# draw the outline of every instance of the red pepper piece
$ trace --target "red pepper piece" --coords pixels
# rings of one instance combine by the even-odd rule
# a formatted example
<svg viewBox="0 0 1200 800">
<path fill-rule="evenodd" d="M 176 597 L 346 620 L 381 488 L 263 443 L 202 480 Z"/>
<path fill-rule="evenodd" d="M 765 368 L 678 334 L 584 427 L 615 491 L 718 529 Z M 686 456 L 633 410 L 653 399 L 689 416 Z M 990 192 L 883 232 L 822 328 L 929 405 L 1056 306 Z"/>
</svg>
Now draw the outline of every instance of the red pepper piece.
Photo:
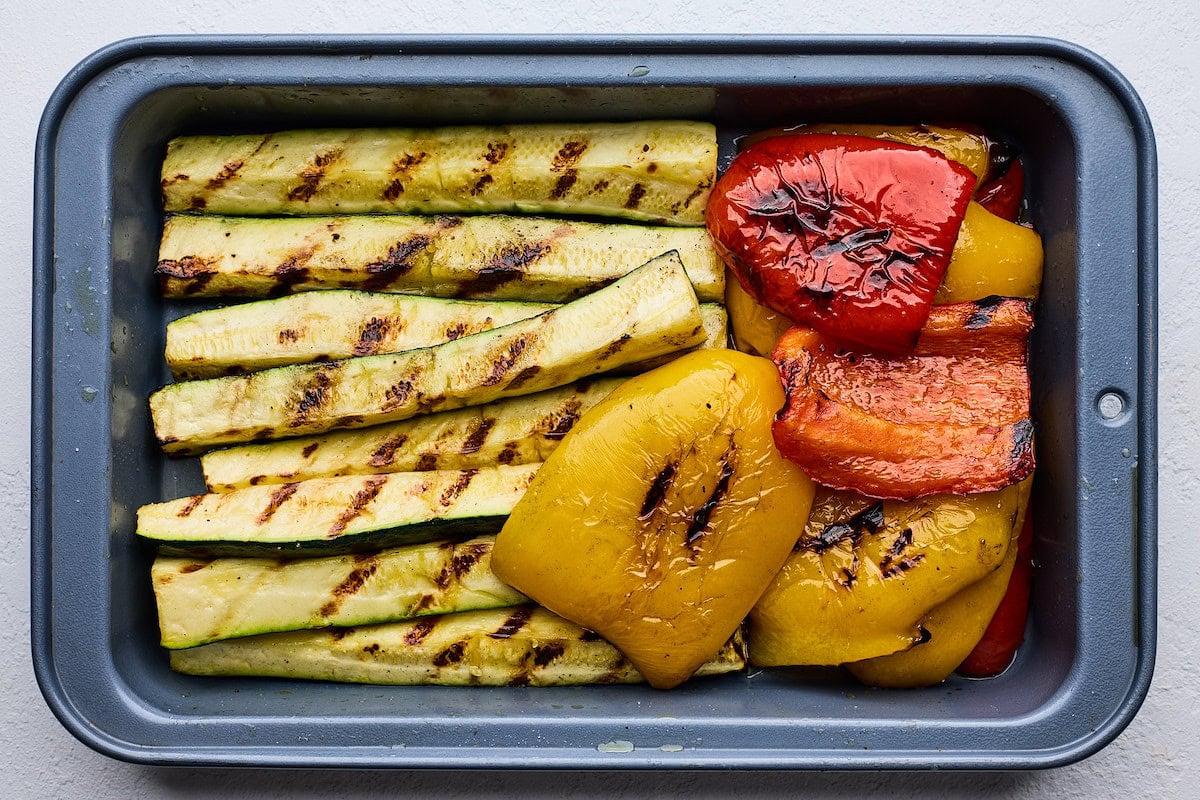
<svg viewBox="0 0 1200 800">
<path fill-rule="evenodd" d="M 707 226 L 717 248 L 744 288 L 759 301 L 799 323 L 858 348 L 892 354 L 912 352 L 947 266 L 976 180 L 970 170 L 927 148 L 854 136 L 810 134 L 767 138 L 742 151 L 717 183 L 707 208 Z"/>
<path fill-rule="evenodd" d="M 1018 541 L 1018 554 L 1006 593 L 979 643 L 972 652 L 957 669 L 960 674 L 970 677 L 981 678 L 992 677 L 1001 673 L 1011 664 L 1016 652 L 1023 640 L 1030 601 L 1033 572 L 1032 549 L 1032 514 L 1027 514 Z"/>
<path fill-rule="evenodd" d="M 1029 300 L 990 298 L 980 301 L 934 307 L 913 356 L 893 357 L 856 353 L 810 329 L 794 327 L 780 339 L 772 356 L 785 387 L 786 402 L 772 426 L 778 450 L 819 484 L 878 498 L 908 499 L 938 493 L 962 494 L 996 490 L 1026 478 L 1034 466 L 1026 340 L 1033 325 Z"/>
<path fill-rule="evenodd" d="M 976 193 L 976 201 L 990 212 L 1009 221 L 1017 221 L 1024 192 L 1025 174 L 1020 158 L 1013 160 L 1005 173 L 981 185 Z"/>
</svg>

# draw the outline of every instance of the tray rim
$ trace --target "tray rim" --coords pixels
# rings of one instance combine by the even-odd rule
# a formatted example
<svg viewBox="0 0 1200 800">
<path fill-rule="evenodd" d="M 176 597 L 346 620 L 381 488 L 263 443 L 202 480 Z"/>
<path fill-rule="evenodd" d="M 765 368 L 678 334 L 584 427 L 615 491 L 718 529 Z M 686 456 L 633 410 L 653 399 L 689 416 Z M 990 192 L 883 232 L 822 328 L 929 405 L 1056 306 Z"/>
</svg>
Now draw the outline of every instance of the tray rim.
<svg viewBox="0 0 1200 800">
<path fill-rule="evenodd" d="M 70 70 L 51 94 L 40 120 L 35 149 L 34 202 L 31 434 L 31 647 L 35 677 L 43 697 L 60 723 L 80 741 L 104 755 L 133 763 L 209 765 L 338 766 L 300 747 L 286 754 L 243 754 L 237 747 L 200 747 L 187 752 L 123 741 L 96 727 L 67 695 L 57 675 L 51 651 L 51 511 L 50 402 L 54 365 L 43 354 L 51 352 L 53 236 L 53 150 L 59 127 L 74 98 L 99 75 L 125 61 L 138 58 L 226 55 L 337 56 L 352 54 L 612 55 L 632 48 L 647 54 L 745 55 L 756 52 L 798 55 L 854 54 L 1035 56 L 1063 61 L 1087 72 L 1108 90 L 1128 116 L 1138 153 L 1138 337 L 1137 433 L 1139 466 L 1136 482 L 1138 506 L 1134 521 L 1137 656 L 1130 686 L 1115 712 L 1088 735 L 1065 746 L 1042 751 L 1016 751 L 991 758 L 947 750 L 936 758 L 897 751 L 860 762 L 834 756 L 821 764 L 765 761 L 763 752 L 719 760 L 602 762 L 594 758 L 530 754 L 529 748 L 507 748 L 529 760 L 504 764 L 503 768 L 590 769 L 682 768 L 759 769 L 863 768 L 868 769 L 1017 769 L 1058 767 L 1086 759 L 1114 740 L 1133 719 L 1145 699 L 1154 671 L 1157 625 L 1157 164 L 1155 139 L 1147 111 L 1130 82 L 1104 58 L 1079 45 L 1050 37 L 914 35 L 569 35 L 361 35 L 240 34 L 234 35 L 153 35 L 120 40 L 91 53 Z M 498 768 L 485 759 L 427 762 L 391 759 L 360 759 L 342 766 L 404 768 Z"/>
</svg>

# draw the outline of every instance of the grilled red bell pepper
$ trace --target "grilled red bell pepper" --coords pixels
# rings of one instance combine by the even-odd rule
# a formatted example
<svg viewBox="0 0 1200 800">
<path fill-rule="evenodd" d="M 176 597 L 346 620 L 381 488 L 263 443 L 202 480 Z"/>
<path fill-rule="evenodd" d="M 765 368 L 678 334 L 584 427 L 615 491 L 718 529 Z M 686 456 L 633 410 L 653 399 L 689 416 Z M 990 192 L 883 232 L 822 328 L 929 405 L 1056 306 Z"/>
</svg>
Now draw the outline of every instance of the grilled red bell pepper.
<svg viewBox="0 0 1200 800">
<path fill-rule="evenodd" d="M 1030 601 L 1033 572 L 1032 549 L 1032 514 L 1027 513 L 1018 541 L 1018 553 L 1006 593 L 979 643 L 958 668 L 959 673 L 969 677 L 984 678 L 1000 674 L 1010 665 L 1018 648 L 1023 641 Z"/>
<path fill-rule="evenodd" d="M 901 355 L 912 352 L 948 264 L 976 179 L 969 169 L 928 148 L 855 136 L 803 134 L 768 138 L 742 151 L 717 183 L 707 208 L 707 225 L 715 245 L 744 288 L 760 302 L 800 323 L 858 349 Z"/>
<path fill-rule="evenodd" d="M 989 180 L 980 186 L 976 193 L 976 201 L 993 214 L 1009 221 L 1016 221 L 1020 212 L 1020 207 L 1024 193 L 1025 176 L 1022 161 L 1018 158 L 1011 161 L 1006 171 L 997 177 Z"/>
</svg>

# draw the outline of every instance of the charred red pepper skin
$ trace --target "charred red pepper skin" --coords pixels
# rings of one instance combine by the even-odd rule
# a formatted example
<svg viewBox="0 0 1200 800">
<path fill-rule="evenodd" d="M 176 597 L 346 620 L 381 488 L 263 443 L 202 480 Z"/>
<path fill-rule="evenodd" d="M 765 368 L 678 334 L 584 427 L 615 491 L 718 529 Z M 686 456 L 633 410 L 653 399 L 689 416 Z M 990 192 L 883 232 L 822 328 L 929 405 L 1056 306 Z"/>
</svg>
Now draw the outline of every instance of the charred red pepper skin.
<svg viewBox="0 0 1200 800">
<path fill-rule="evenodd" d="M 775 137 L 758 142 L 741 153 L 717 183 L 707 208 L 707 225 L 716 247 L 746 290 L 760 302 L 800 323 L 856 348 L 898 356 L 912 352 L 947 267 L 976 179 L 970 170 L 929 149 L 856 136 L 805 134 Z"/>
<path fill-rule="evenodd" d="M 1020 159 L 1014 159 L 1004 174 L 980 186 L 976 194 L 976 201 L 993 214 L 1012 222 L 1017 221 L 1024 193 L 1025 177 L 1024 169 Z"/>
<path fill-rule="evenodd" d="M 1027 514 L 1018 541 L 1018 554 L 1006 593 L 979 643 L 957 670 L 962 675 L 975 678 L 986 678 L 999 675 L 1011 664 L 1019 647 L 1023 641 L 1030 601 L 1033 573 L 1032 550 L 1032 514 Z"/>
</svg>

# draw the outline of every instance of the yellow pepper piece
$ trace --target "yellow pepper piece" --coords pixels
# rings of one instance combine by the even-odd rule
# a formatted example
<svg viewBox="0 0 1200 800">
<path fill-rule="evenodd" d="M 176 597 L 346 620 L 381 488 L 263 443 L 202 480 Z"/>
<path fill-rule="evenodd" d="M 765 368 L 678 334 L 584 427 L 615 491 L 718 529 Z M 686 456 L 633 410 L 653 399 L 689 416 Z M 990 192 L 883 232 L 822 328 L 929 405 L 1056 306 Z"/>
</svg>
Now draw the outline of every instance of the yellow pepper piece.
<svg viewBox="0 0 1200 800">
<path fill-rule="evenodd" d="M 685 680 L 729 639 L 785 560 L 813 500 L 814 484 L 775 450 L 770 425 L 785 396 L 771 361 L 727 350 L 698 351 L 626 382 L 581 418 L 543 465 L 496 540 L 492 569 L 504 581 L 561 616 L 593 630 L 618 647 L 654 687 L 669 689 Z"/>
<path fill-rule="evenodd" d="M 996 216 L 977 203 L 970 202 L 944 278 L 935 298 L 936 305 L 973 301 L 992 296 L 1036 298 L 1040 287 L 1044 255 L 1040 236 L 1033 230 Z"/>
<path fill-rule="evenodd" d="M 921 624 L 928 636 L 906 651 L 846 665 L 851 674 L 865 684 L 878 687 L 905 688 L 936 685 L 946 680 L 973 650 L 984 634 L 1008 589 L 1010 579 L 1018 554 L 1017 541 L 1024 523 L 1032 481 L 1030 477 L 1019 484 L 1019 513 L 1013 527 L 1008 551 L 1000 567 L 979 581 L 930 611 Z"/>
<path fill-rule="evenodd" d="M 756 665 L 835 665 L 904 651 L 922 638 L 919 625 L 931 609 L 1000 568 L 1010 546 L 1019 495 L 1015 485 L 1000 491 L 963 496 L 940 495 L 906 502 L 873 500 L 850 493 L 822 490 L 815 501 L 808 522 L 794 552 L 750 614 L 750 659 Z"/>
<path fill-rule="evenodd" d="M 756 355 L 769 357 L 780 337 L 794 324 L 785 316 L 766 307 L 753 298 L 741 285 L 733 274 L 727 271 L 725 289 L 726 310 L 736 349 Z"/>
</svg>

